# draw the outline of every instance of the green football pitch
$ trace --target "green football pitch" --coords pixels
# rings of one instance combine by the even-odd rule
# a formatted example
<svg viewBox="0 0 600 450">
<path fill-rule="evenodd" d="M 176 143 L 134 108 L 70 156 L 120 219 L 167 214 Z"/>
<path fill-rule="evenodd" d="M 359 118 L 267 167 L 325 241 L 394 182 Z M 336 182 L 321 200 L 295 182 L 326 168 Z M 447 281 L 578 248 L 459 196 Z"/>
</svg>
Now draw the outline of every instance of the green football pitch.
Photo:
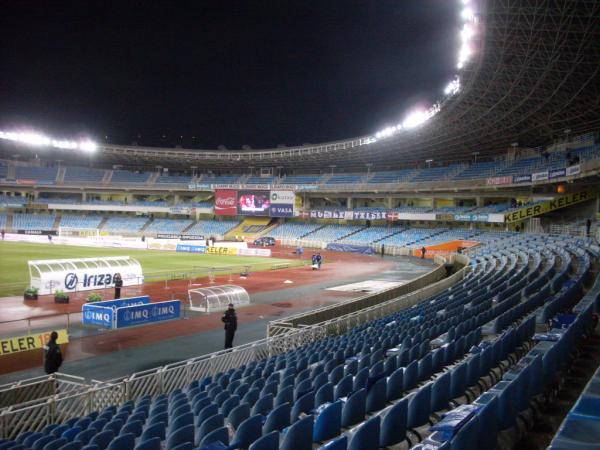
<svg viewBox="0 0 600 450">
<path fill-rule="evenodd" d="M 20 295 L 29 284 L 28 260 L 83 258 L 106 256 L 130 256 L 138 260 L 142 266 L 146 281 L 156 281 L 174 278 L 181 278 L 187 275 L 196 276 L 205 276 L 215 267 L 215 273 L 237 272 L 247 266 L 252 271 L 271 270 L 285 264 L 296 266 L 302 264 L 299 260 L 264 257 L 249 257 L 218 255 L 183 253 L 164 251 L 109 248 L 83 247 L 49 244 L 43 244 L 2 241 L 0 245 L 0 296 Z"/>
</svg>

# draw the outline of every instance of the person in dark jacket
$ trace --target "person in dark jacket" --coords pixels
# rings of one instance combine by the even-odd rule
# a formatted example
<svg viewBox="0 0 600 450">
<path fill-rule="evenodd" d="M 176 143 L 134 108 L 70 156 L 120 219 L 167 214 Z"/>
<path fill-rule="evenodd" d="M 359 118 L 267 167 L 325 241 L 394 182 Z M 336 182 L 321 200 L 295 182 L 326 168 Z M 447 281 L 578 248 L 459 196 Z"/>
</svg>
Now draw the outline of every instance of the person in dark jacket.
<svg viewBox="0 0 600 450">
<path fill-rule="evenodd" d="M 586 236 L 589 237 L 590 237 L 592 221 L 588 218 L 586 221 Z"/>
<path fill-rule="evenodd" d="M 424 247 L 422 247 L 421 252 L 421 259 L 424 259 L 425 257 L 426 252 L 426 248 Z"/>
<path fill-rule="evenodd" d="M 225 349 L 233 348 L 233 341 L 235 333 L 237 329 L 237 318 L 235 310 L 233 304 L 229 303 L 227 311 L 223 314 L 222 321 L 224 323 L 225 335 Z"/>
<path fill-rule="evenodd" d="M 60 348 L 56 341 L 57 341 L 58 337 L 58 333 L 56 331 L 52 331 L 48 343 L 44 347 L 44 369 L 47 374 L 51 374 L 57 372 L 61 365 L 63 360 Z"/>
<path fill-rule="evenodd" d="M 115 299 L 119 299 L 121 295 L 121 289 L 123 285 L 123 281 L 120 273 L 115 273 L 113 281 L 114 281 L 115 289 L 115 293 L 114 297 Z"/>
</svg>

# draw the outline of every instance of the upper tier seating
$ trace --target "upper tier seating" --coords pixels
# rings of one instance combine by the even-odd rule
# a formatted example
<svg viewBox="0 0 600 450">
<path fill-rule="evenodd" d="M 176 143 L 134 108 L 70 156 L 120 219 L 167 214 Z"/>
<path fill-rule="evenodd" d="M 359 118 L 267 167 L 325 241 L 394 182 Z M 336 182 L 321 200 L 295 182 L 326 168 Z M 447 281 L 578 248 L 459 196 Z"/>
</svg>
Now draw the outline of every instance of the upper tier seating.
<svg viewBox="0 0 600 450">
<path fill-rule="evenodd" d="M 149 179 L 152 173 L 144 172 L 133 172 L 125 170 L 114 170 L 111 179 L 111 183 L 146 183 Z"/>
<path fill-rule="evenodd" d="M 324 176 L 321 175 L 288 175 L 281 180 L 281 184 L 290 184 L 307 185 L 318 184 L 320 179 Z"/>
<path fill-rule="evenodd" d="M 451 165 L 447 166 L 435 167 L 425 169 L 421 169 L 411 181 L 416 182 L 437 181 L 441 181 L 450 178 L 456 171 L 460 169 L 461 165 Z"/>
<path fill-rule="evenodd" d="M 417 173 L 417 169 L 403 169 L 405 170 L 391 171 L 383 171 L 374 173 L 370 179 L 369 178 L 369 183 L 394 183 L 407 182 L 411 180 Z"/>
<path fill-rule="evenodd" d="M 212 176 L 206 175 L 202 177 L 202 183 L 217 184 L 237 184 L 240 178 L 240 175 L 226 175 Z"/>
<path fill-rule="evenodd" d="M 346 331 L 282 349 L 202 378 L 170 377 L 172 384 L 130 394 L 133 398 L 81 416 L 80 409 L 61 410 L 62 424 L 49 424 L 35 434 L 24 420 L 14 426 L 4 448 L 54 449 L 75 440 L 74 450 L 90 442 L 100 450 L 141 449 L 203 448 L 211 443 L 215 449 L 306 450 L 330 441 L 323 449 L 373 450 L 393 447 L 408 438 L 425 440 L 414 449 L 495 449 L 499 431 L 518 429 L 517 417 L 531 409 L 532 402 L 554 395 L 562 372 L 569 363 L 569 354 L 593 321 L 592 315 L 600 297 L 600 282 L 582 298 L 582 281 L 590 277 L 592 254 L 585 241 L 546 237 L 521 237 L 504 241 L 498 246 L 473 251 L 469 270 L 457 284 L 413 306 L 358 325 Z M 567 298 L 559 305 L 575 314 L 575 321 L 563 330 L 553 330 L 556 341 L 533 341 L 538 315 L 557 300 L 552 294 L 550 283 Z"/>
<path fill-rule="evenodd" d="M 276 183 L 277 177 L 270 176 L 266 177 L 256 176 L 250 176 L 245 182 L 245 184 L 257 184 L 268 185 Z"/>
<path fill-rule="evenodd" d="M 187 185 L 191 182 L 193 177 L 191 176 L 169 175 L 162 175 L 157 178 L 155 183 L 160 184 L 183 184 Z"/>
<path fill-rule="evenodd" d="M 12 228 L 16 230 L 20 229 L 29 230 L 52 230 L 55 219 L 55 215 L 41 214 L 14 214 L 13 219 Z"/>
<path fill-rule="evenodd" d="M 106 171 L 102 170 L 85 168 L 77 167 L 67 167 L 64 178 L 63 184 L 71 184 L 100 183 L 103 179 L 105 175 Z"/>
<path fill-rule="evenodd" d="M 496 173 L 503 167 L 504 163 L 495 161 L 489 162 L 480 162 L 469 165 L 466 169 L 457 174 L 454 178 L 455 180 L 476 179 L 492 177 L 496 176 Z"/>
<path fill-rule="evenodd" d="M 366 182 L 367 176 L 364 174 L 336 174 L 327 179 L 326 184 L 345 184 L 349 185 L 356 184 L 361 184 Z"/>
<path fill-rule="evenodd" d="M 16 166 L 16 179 L 35 180 L 35 183 L 39 185 L 51 185 L 55 184 L 57 175 L 57 168 L 53 167 L 44 167 L 22 166 Z"/>
</svg>

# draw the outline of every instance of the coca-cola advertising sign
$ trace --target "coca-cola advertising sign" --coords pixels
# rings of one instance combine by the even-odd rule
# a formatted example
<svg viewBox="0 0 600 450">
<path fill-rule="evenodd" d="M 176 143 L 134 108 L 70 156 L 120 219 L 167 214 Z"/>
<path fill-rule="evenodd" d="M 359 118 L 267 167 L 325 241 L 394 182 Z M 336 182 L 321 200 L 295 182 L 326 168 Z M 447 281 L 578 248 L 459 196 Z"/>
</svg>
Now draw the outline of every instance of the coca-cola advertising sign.
<svg viewBox="0 0 600 450">
<path fill-rule="evenodd" d="M 216 215 L 231 216 L 237 216 L 237 190 L 221 189 L 219 190 L 215 190 L 215 205 L 214 209 Z"/>
</svg>

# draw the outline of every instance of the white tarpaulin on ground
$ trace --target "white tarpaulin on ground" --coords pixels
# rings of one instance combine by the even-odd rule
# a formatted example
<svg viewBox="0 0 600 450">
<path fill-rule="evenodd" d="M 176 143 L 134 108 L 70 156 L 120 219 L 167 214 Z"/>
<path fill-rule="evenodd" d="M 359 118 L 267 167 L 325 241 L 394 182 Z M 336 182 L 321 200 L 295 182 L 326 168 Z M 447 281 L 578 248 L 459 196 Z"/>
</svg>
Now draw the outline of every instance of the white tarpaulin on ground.
<svg viewBox="0 0 600 450">
<path fill-rule="evenodd" d="M 332 287 L 325 289 L 331 291 L 352 292 L 375 293 L 400 286 L 406 284 L 407 281 L 399 281 L 377 280 L 366 280 L 366 281 L 354 283 Z"/>
</svg>

